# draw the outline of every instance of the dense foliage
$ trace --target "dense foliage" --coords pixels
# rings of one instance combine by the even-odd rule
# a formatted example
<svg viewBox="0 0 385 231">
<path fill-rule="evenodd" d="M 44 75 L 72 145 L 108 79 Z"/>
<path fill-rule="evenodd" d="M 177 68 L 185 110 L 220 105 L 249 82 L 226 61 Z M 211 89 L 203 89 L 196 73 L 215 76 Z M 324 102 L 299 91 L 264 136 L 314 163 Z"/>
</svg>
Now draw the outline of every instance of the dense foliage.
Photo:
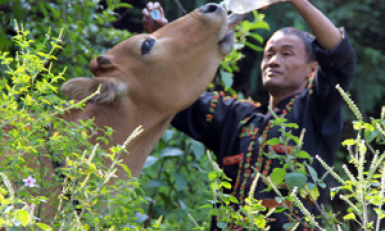
<svg viewBox="0 0 385 231">
<path fill-rule="evenodd" d="M 56 121 L 54 126 L 63 126 L 63 133 L 54 135 L 53 141 L 65 145 L 52 147 L 72 160 L 73 181 L 90 173 L 92 177 L 85 193 L 90 193 L 103 182 L 98 174 L 109 171 L 95 159 L 89 158 L 91 152 L 100 157 L 112 154 L 89 145 L 88 135 L 83 129 L 93 127 L 90 120 L 73 130 L 55 118 L 54 110 L 64 103 L 63 99 L 58 97 L 57 87 L 67 78 L 91 75 L 87 67 L 90 60 L 135 33 L 142 32 L 140 12 L 147 1 L 137 0 L 76 1 L 0 0 L 0 53 L 3 59 L 0 69 L 3 111 L 0 123 L 1 128 L 14 118 L 20 118 L 15 131 L 2 134 L 2 140 L 6 136 L 10 140 L 8 144 L 9 150 L 2 149 L 1 153 L 16 149 L 19 157 L 27 153 L 36 153 L 47 144 L 42 132 L 46 123 Z M 96 215 L 98 201 L 109 200 L 109 193 L 116 189 L 107 187 L 103 193 L 94 192 L 99 199 L 92 201 L 90 208 L 95 213 L 87 213 L 84 217 L 87 222 L 80 225 L 74 212 L 77 207 L 69 203 L 66 211 L 73 217 L 62 214 L 68 227 L 90 229 L 99 227 L 90 224 L 103 223 L 105 228 L 134 229 L 140 227 L 158 227 L 161 222 L 165 230 L 187 230 L 208 228 L 211 219 L 208 214 L 220 214 L 225 222 L 237 222 L 236 211 L 213 209 L 212 205 L 220 201 L 224 204 L 235 200 L 222 194 L 220 188 L 229 186 L 218 168 L 212 173 L 212 165 L 202 144 L 191 139 L 170 127 L 165 133 L 146 162 L 140 180 L 142 188 L 136 191 L 126 190 L 112 200 L 111 210 L 102 215 Z M 384 93 L 382 74 L 385 62 L 382 55 L 385 50 L 382 40 L 385 33 L 381 26 L 385 20 L 384 16 L 385 4 L 374 1 L 326 1 L 316 0 L 311 1 L 338 26 L 343 26 L 347 29 L 357 54 L 357 71 L 351 91 L 363 113 L 355 127 L 360 133 L 364 132 L 364 139 L 360 136 L 356 139 L 345 142 L 350 151 L 341 148 L 338 165 L 354 166 L 352 174 L 347 168 L 336 167 L 343 177 L 342 181 L 338 178 L 333 192 L 346 192 L 345 201 L 351 200 L 359 204 L 342 211 L 344 219 L 356 221 L 367 230 L 377 228 L 366 215 L 371 208 L 366 201 L 375 206 L 380 218 L 384 216 L 381 206 L 384 184 L 381 175 L 365 171 L 363 161 L 366 151 L 363 146 L 379 151 L 370 152 L 366 155 L 376 157 L 371 169 L 380 168 L 379 164 L 384 157 L 377 154 L 382 148 L 378 142 L 373 149 L 365 142 L 380 141 L 384 116 L 370 124 L 362 122 L 370 116 L 378 117 Z M 224 89 L 230 95 L 236 95 L 240 98 L 251 96 L 257 101 L 266 102 L 267 96 L 260 83 L 261 47 L 273 31 L 287 25 L 306 30 L 307 26 L 288 4 L 279 4 L 261 12 L 267 16 L 255 13 L 237 28 L 237 50 L 226 57 L 210 89 Z M 1 177 L 4 184 L 0 188 L 1 210 L 0 222 L 11 221 L 33 228 L 31 203 L 39 204 L 48 199 L 25 185 L 23 180 L 32 175 L 42 189 L 52 187 L 51 183 L 43 181 L 44 177 L 36 173 L 37 169 L 21 167 L 26 165 L 26 158 L 13 158 L 10 166 L 2 163 L 2 172 L 8 172 Z M 245 208 L 242 214 L 248 214 L 248 225 L 257 224 L 262 231 L 265 217 L 256 212 L 264 209 L 250 198 L 250 208 Z M 172 20 L 182 16 L 174 0 L 161 0 L 168 18 Z M 17 33 L 15 19 L 26 29 L 24 41 L 28 44 L 14 42 L 13 38 Z M 207 0 L 179 1 L 188 12 L 204 4 Z M 329 218 L 329 230 L 336 230 L 337 221 L 333 219 L 334 215 L 329 211 L 323 215 Z M 77 145 L 86 144 L 90 147 L 86 154 L 73 150 Z M 276 170 L 274 182 L 282 181 L 286 172 Z M 79 193 L 76 199 L 82 203 L 88 203 L 87 195 Z M 56 44 L 64 49 L 56 49 L 50 52 L 58 41 L 54 40 L 61 32 L 61 42 Z M 37 122 L 32 117 L 38 113 L 45 115 L 44 119 Z M 346 110 L 345 116 L 353 120 L 354 115 Z M 10 190 L 7 178 L 16 183 Z M 136 187 L 138 182 L 121 182 Z M 53 41 L 45 50 L 42 43 Z M 74 171 L 75 167 L 82 166 L 83 171 Z M 17 71 L 18 61 L 24 69 Z M 85 188 L 70 188 L 80 192 Z M 8 60 L 9 67 L 4 66 L 4 60 Z M 344 225 L 343 230 L 354 230 Z M 348 133 L 344 136 L 352 137 L 354 133 Z M 112 26 L 127 29 L 121 31 Z M 358 196 L 352 192 L 362 191 Z M 118 146 L 114 152 L 122 151 Z M 14 173 L 14 166 L 19 166 Z M 24 59 L 33 60 L 27 63 Z M 29 126 L 32 122 L 37 126 Z M 359 179 L 354 178 L 356 172 Z M 39 227 L 47 227 L 42 223 Z M 308 185 L 307 189 L 315 187 Z M 346 130 L 351 130 L 349 125 Z"/>
</svg>

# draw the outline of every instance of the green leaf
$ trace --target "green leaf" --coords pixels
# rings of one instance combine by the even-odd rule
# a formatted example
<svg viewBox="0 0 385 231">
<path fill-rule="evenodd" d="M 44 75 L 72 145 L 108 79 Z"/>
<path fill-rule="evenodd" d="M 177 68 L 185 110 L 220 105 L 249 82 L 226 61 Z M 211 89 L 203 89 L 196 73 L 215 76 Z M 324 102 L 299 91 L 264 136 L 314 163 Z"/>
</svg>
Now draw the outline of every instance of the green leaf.
<svg viewBox="0 0 385 231">
<path fill-rule="evenodd" d="M 149 156 L 147 157 L 142 169 L 145 169 L 151 166 L 157 162 L 158 160 L 159 159 L 153 156 Z"/>
<path fill-rule="evenodd" d="M 168 142 L 172 139 L 173 135 L 173 130 L 167 129 L 164 133 L 162 137 L 165 141 L 166 142 Z"/>
<path fill-rule="evenodd" d="M 316 186 L 314 183 L 310 182 L 308 182 L 307 185 L 307 187 L 309 191 L 313 190 Z"/>
<path fill-rule="evenodd" d="M 283 225 L 283 227 L 285 230 L 289 230 L 295 226 L 297 224 L 295 223 L 287 223 Z"/>
<path fill-rule="evenodd" d="M 188 207 L 187 206 L 182 200 L 178 199 L 178 201 L 182 209 L 187 213 L 188 213 Z"/>
<path fill-rule="evenodd" d="M 43 2 L 39 2 L 40 9 L 43 13 L 44 17 L 47 18 L 49 17 L 49 15 L 45 7 L 45 4 Z"/>
<path fill-rule="evenodd" d="M 267 141 L 266 144 L 269 145 L 276 145 L 281 143 L 279 139 L 275 137 L 276 138 L 273 138 Z"/>
<path fill-rule="evenodd" d="M 263 44 L 263 40 L 264 41 L 262 36 L 256 33 L 251 32 L 247 35 L 253 38 L 262 44 Z"/>
<path fill-rule="evenodd" d="M 160 153 L 159 157 L 169 157 L 180 156 L 184 154 L 184 153 L 181 149 L 175 148 L 164 148 Z"/>
<path fill-rule="evenodd" d="M 351 219 L 355 220 L 356 218 L 355 214 L 354 213 L 350 213 L 346 215 L 342 218 L 345 220 L 353 220 Z"/>
<path fill-rule="evenodd" d="M 298 154 L 298 158 L 305 159 L 311 159 L 311 156 L 305 151 L 301 150 Z"/>
<path fill-rule="evenodd" d="M 285 179 L 286 171 L 284 169 L 280 168 L 275 168 L 271 174 L 270 173 L 270 177 L 271 179 L 274 184 L 274 185 L 278 185 Z"/>
<path fill-rule="evenodd" d="M 307 164 L 306 165 L 308 169 L 308 171 L 313 181 L 313 182 L 317 182 L 318 180 L 318 175 L 316 171 L 315 171 L 313 167 Z"/>
<path fill-rule="evenodd" d="M 231 189 L 231 184 L 228 182 L 222 182 L 221 185 L 221 187 L 223 187 L 227 189 Z"/>
<path fill-rule="evenodd" d="M 260 29 L 265 29 L 270 30 L 270 27 L 268 23 L 264 21 L 260 20 L 257 21 L 252 23 L 252 24 L 249 28 L 249 30 Z"/>
<path fill-rule="evenodd" d="M 131 5 L 127 3 L 118 3 L 117 5 L 116 3 L 116 8 L 132 8 L 132 5 Z"/>
<path fill-rule="evenodd" d="M 211 184 L 211 188 L 214 190 L 218 190 L 219 188 L 219 184 L 215 182 L 212 182 Z"/>
<path fill-rule="evenodd" d="M 273 211 L 275 212 L 273 213 L 281 213 L 287 209 L 285 207 L 279 208 L 279 207 Z"/>
<path fill-rule="evenodd" d="M 298 129 L 299 127 L 297 124 L 293 123 L 287 123 L 286 122 L 285 127 L 290 128 Z"/>
<path fill-rule="evenodd" d="M 244 44 L 252 49 L 256 51 L 260 51 L 260 52 L 264 51 L 264 48 L 260 46 L 255 45 L 249 42 L 245 42 Z"/>
<path fill-rule="evenodd" d="M 307 180 L 307 176 L 301 173 L 287 173 L 285 177 L 286 186 L 290 188 L 295 187 L 296 187 L 299 189 L 300 189 L 306 184 Z"/>
<path fill-rule="evenodd" d="M 200 160 L 204 154 L 205 149 L 204 145 L 200 142 L 193 140 L 191 140 L 191 147 L 194 155 L 196 159 L 196 160 Z"/>
<path fill-rule="evenodd" d="M 344 141 L 343 140 L 342 145 L 347 146 L 351 146 L 355 144 L 356 143 L 354 139 L 348 139 Z"/>
<path fill-rule="evenodd" d="M 365 139 L 367 142 L 371 142 L 375 139 L 378 134 L 378 131 L 377 130 L 371 131 L 368 129 L 366 130 L 365 131 Z"/>
<path fill-rule="evenodd" d="M 275 124 L 277 125 L 281 125 L 281 124 L 286 122 L 288 120 L 284 118 L 278 118 L 275 120 Z"/>
<path fill-rule="evenodd" d="M 380 218 L 381 219 L 385 218 L 385 211 L 381 209 L 375 209 L 377 208 L 374 209 L 378 216 L 379 214 Z"/>
<path fill-rule="evenodd" d="M 233 83 L 233 75 L 230 73 L 223 71 L 221 71 L 221 76 L 223 83 L 224 83 L 226 88 L 231 88 L 231 87 Z"/>
<path fill-rule="evenodd" d="M 216 179 L 218 175 L 216 171 L 215 172 L 214 170 L 210 172 L 208 176 L 211 181 L 215 179 L 215 177 Z"/>
<path fill-rule="evenodd" d="M 135 213 L 136 221 L 138 223 L 142 223 L 148 219 L 150 217 L 146 214 L 141 214 L 140 212 L 136 212 L 138 213 Z"/>
<path fill-rule="evenodd" d="M 210 204 L 207 204 L 203 205 L 200 207 L 198 208 L 203 209 L 211 209 L 214 207 Z"/>
<path fill-rule="evenodd" d="M 43 230 L 44 231 L 52 231 L 53 229 L 49 226 L 43 223 L 36 223 L 36 227 L 37 226 Z"/>
<path fill-rule="evenodd" d="M 358 130 L 362 128 L 363 127 L 363 123 L 361 122 L 353 122 L 353 128 L 356 130 Z"/>
<path fill-rule="evenodd" d="M 177 190 L 178 192 L 185 188 L 187 185 L 187 181 L 186 179 L 181 173 L 173 172 L 173 177 L 174 177 L 177 188 Z"/>
<path fill-rule="evenodd" d="M 239 202 L 237 198 L 231 195 L 230 196 L 230 201 L 235 204 L 239 204 Z"/>
<path fill-rule="evenodd" d="M 151 187 L 155 188 L 167 186 L 168 185 L 164 182 L 160 180 L 155 179 L 150 181 L 143 187 L 148 188 L 146 187 Z"/>
<path fill-rule="evenodd" d="M 26 227 L 30 220 L 30 215 L 27 211 L 20 209 L 18 210 L 17 211 L 17 220 L 20 221 L 21 221 L 23 227 Z"/>
</svg>

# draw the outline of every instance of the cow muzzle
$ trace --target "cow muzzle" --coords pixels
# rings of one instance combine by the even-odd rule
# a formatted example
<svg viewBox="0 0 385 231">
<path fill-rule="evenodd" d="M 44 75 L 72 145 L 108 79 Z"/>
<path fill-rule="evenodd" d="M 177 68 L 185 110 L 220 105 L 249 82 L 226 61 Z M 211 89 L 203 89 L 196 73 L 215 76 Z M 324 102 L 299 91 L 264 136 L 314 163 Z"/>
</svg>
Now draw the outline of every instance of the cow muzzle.
<svg viewBox="0 0 385 231">
<path fill-rule="evenodd" d="M 236 18 L 232 17 L 227 17 L 227 14 L 225 9 L 224 9 L 219 5 L 211 3 L 205 5 L 200 8 L 203 14 L 219 14 L 224 18 L 222 26 L 220 33 L 219 49 L 222 54 L 225 55 L 229 54 L 232 50 L 234 46 L 235 41 L 235 37 L 233 31 L 233 30 L 244 18 L 245 17 L 240 17 Z"/>
</svg>

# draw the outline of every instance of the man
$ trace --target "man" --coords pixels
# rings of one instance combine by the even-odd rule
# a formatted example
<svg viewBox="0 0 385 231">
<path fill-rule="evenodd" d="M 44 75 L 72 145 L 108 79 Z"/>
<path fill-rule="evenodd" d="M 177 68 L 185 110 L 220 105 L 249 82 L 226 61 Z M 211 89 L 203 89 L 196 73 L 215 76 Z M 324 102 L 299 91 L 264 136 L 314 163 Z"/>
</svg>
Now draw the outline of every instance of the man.
<svg viewBox="0 0 385 231">
<path fill-rule="evenodd" d="M 268 158 L 262 153 L 268 153 L 269 148 L 266 144 L 267 140 L 280 136 L 279 128 L 270 123 L 273 118 L 266 106 L 270 106 L 278 116 L 286 117 L 288 123 L 296 123 L 300 128 L 293 131 L 293 135 L 299 136 L 302 130 L 306 130 L 302 148 L 312 156 L 319 155 L 327 164 L 334 165 L 334 160 L 343 123 L 341 112 L 342 99 L 335 87 L 338 83 L 346 92 L 354 75 L 355 63 L 355 55 L 346 33 L 343 29 L 338 29 L 318 10 L 306 0 L 288 0 L 311 28 L 315 36 L 292 28 L 285 28 L 275 32 L 266 45 L 261 65 L 263 85 L 270 94 L 269 105 L 258 107 L 249 103 L 238 102 L 234 99 L 228 99 L 217 93 L 205 92 L 193 105 L 176 115 L 172 123 L 176 128 L 197 140 L 202 142 L 216 154 L 219 165 L 232 180 L 232 188 L 231 193 L 237 197 L 242 204 L 247 196 L 254 176 L 252 166 L 265 175 L 270 175 L 273 169 L 281 166 L 278 160 Z M 146 30 L 150 32 L 167 23 L 163 17 L 163 11 L 161 11 L 162 17 L 156 21 L 150 19 L 149 12 L 155 8 L 161 9 L 160 5 L 150 3 L 143 12 L 144 16 L 143 20 Z M 255 191 L 255 198 L 264 201 L 273 200 L 276 196 L 275 192 L 262 192 L 267 186 L 260 180 Z M 284 214 L 272 214 L 275 221 L 269 223 L 273 231 L 283 231 L 282 225 L 289 221 Z M 324 204 L 328 195 L 328 186 L 324 189 L 321 188 L 318 203 Z M 313 165 L 320 178 L 325 172 L 324 168 L 315 160 Z M 311 204 L 304 204 L 314 215 L 319 215 L 319 211 Z M 304 226 L 299 230 L 307 230 Z M 283 153 L 279 150 L 274 150 L 278 153 Z M 215 230 L 214 223 L 211 230 Z M 301 212 L 294 211 L 295 215 Z"/>
</svg>

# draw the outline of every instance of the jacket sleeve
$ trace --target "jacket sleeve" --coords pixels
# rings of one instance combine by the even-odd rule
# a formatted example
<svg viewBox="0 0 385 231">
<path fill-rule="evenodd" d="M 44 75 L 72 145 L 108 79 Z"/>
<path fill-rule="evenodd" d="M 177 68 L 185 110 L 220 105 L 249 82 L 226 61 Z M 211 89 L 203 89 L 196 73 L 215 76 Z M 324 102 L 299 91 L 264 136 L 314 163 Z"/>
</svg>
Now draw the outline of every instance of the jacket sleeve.
<svg viewBox="0 0 385 231">
<path fill-rule="evenodd" d="M 221 142 L 225 142 L 226 136 L 223 131 L 233 130 L 232 126 L 235 130 L 239 122 L 249 114 L 250 114 L 254 107 L 253 102 L 247 103 L 241 103 L 232 98 L 224 96 L 217 92 L 204 92 L 195 103 L 186 109 L 176 114 L 171 124 L 179 130 L 185 133 L 194 139 L 204 143 L 208 148 L 212 150 L 217 154 L 219 150 Z"/>
<path fill-rule="evenodd" d="M 348 91 L 352 79 L 353 79 L 356 63 L 355 53 L 345 30 L 341 27 L 341 31 L 343 38 L 339 45 L 333 51 L 325 50 L 319 45 L 317 41 L 313 41 L 313 50 L 319 65 L 316 76 L 313 81 L 312 92 L 313 90 L 312 97 L 315 105 L 317 105 L 315 111 L 318 115 L 322 114 L 324 117 L 324 121 L 331 119 L 341 107 L 342 99 L 337 89 L 335 88 L 338 83 L 344 91 Z"/>
</svg>

